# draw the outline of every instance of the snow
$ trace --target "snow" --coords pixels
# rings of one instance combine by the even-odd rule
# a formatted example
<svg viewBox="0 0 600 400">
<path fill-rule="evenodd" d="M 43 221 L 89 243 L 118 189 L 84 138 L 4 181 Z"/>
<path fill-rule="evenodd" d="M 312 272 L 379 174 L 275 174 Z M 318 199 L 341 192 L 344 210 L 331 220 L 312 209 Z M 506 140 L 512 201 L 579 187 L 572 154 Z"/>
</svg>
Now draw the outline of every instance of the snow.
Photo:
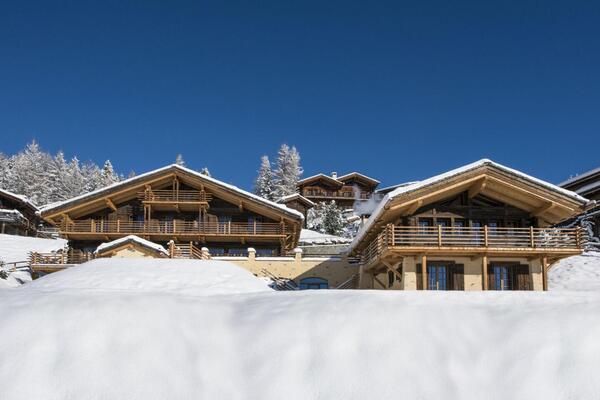
<svg viewBox="0 0 600 400">
<path fill-rule="evenodd" d="M 38 210 L 37 206 L 34 204 L 32 202 L 27 196 L 20 195 L 4 189 L 0 189 L 0 194 L 2 194 L 8 197 L 11 197 L 21 201 L 23 203 L 27 205 L 32 209 L 34 210 Z"/>
<path fill-rule="evenodd" d="M 333 235 L 325 234 L 312 230 L 306 229 L 302 229 L 301 232 L 299 242 L 300 245 L 305 244 L 315 245 L 318 244 L 329 244 L 350 243 L 352 239 L 337 236 Z"/>
<path fill-rule="evenodd" d="M 35 291 L 39 290 L 57 292 L 78 290 L 87 293 L 99 291 L 135 293 L 193 295 L 205 295 L 251 293 L 271 290 L 266 284 L 244 269 L 228 262 L 210 260 L 137 258 L 101 258 L 48 275 L 29 284 L 27 288 Z"/>
<path fill-rule="evenodd" d="M 67 243 L 67 241 L 63 239 L 49 239 L 12 235 L 0 234 L 0 259 L 6 263 L 24 261 L 29 260 L 29 254 L 31 251 L 40 252 L 50 252 L 59 250 L 65 247 Z"/>
<path fill-rule="evenodd" d="M 134 400 L 183 399 L 379 399 L 464 400 L 497 399 L 532 400 L 596 399 L 600 397 L 600 291 L 501 292 L 425 292 L 328 290 L 279 292 L 263 289 L 268 283 L 228 263 L 187 260 L 145 260 L 102 259 L 50 275 L 17 289 L 0 291 L 0 382 L 1 400 L 57 399 L 123 399 Z M 594 264 L 600 269 L 600 254 L 572 258 L 560 264 L 564 279 L 581 268 L 591 271 Z M 600 277 L 584 272 L 595 284 L 600 287 Z"/>
<path fill-rule="evenodd" d="M 580 174 L 574 176 L 558 184 L 559 186 L 563 187 L 574 182 L 581 180 L 600 172 L 600 167 L 597 167 L 597 168 L 590 170 Z"/>
<path fill-rule="evenodd" d="M 406 186 L 401 186 L 385 195 L 373 212 L 371 216 L 361 228 L 349 248 L 353 249 L 362 239 L 365 234 L 370 230 L 371 226 L 375 223 L 391 201 L 396 198 L 405 194 L 422 188 L 448 179 L 455 176 L 486 165 L 494 167 L 531 182 L 571 198 L 576 201 L 582 204 L 588 204 L 590 201 L 574 192 L 560 187 L 550 183 L 531 176 L 488 159 L 483 159 L 452 170 Z"/>
<path fill-rule="evenodd" d="M 548 282 L 550 290 L 555 291 L 563 291 L 567 290 L 574 291 L 594 291 L 600 294 L 600 252 L 588 252 L 578 256 L 574 256 L 561 260 L 550 269 L 548 276 Z"/>
<path fill-rule="evenodd" d="M 94 191 L 80 195 L 64 201 L 58 202 L 45 206 L 40 209 L 42 213 L 51 211 L 64 206 L 70 203 L 100 195 L 141 180 L 149 176 L 173 169 L 177 169 L 218 185 L 233 191 L 240 195 L 265 204 L 289 214 L 293 214 L 296 217 L 303 219 L 304 217 L 302 213 L 272 201 L 263 198 L 254 194 L 241 189 L 235 186 L 218 180 L 186 167 L 175 164 L 173 164 L 150 171 L 115 183 Z"/>
<path fill-rule="evenodd" d="M 99 253 L 106 249 L 116 247 L 124 243 L 131 242 L 135 242 L 145 247 L 150 248 L 157 251 L 162 253 L 168 256 L 169 252 L 161 245 L 152 242 L 135 235 L 130 235 L 111 241 L 112 242 L 103 243 L 97 247 L 95 253 Z"/>
</svg>

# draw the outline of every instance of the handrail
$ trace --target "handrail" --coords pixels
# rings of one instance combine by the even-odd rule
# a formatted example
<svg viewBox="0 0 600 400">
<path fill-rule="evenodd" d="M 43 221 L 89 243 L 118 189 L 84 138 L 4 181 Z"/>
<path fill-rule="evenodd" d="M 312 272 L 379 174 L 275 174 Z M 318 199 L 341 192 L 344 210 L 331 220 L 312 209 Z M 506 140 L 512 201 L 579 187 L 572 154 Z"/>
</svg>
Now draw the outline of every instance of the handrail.
<svg viewBox="0 0 600 400">
<path fill-rule="evenodd" d="M 520 250 L 542 250 L 546 249 L 565 250 L 584 250 L 588 237 L 581 228 L 535 228 L 531 227 L 523 228 L 491 227 L 487 226 L 479 227 L 441 227 L 400 226 L 388 224 L 368 245 L 361 253 L 361 262 L 366 265 L 378 258 L 384 251 L 390 247 L 443 248 L 519 249 Z"/>
<path fill-rule="evenodd" d="M 206 222 L 175 220 L 171 221 L 160 221 L 156 220 L 146 221 L 97 220 L 90 219 L 86 220 L 70 221 L 61 228 L 61 233 L 108 233 L 131 234 L 143 234 L 147 235 L 158 234 L 199 234 L 222 235 L 283 235 L 286 233 L 285 226 L 279 223 L 272 223 L 252 222 L 248 223 L 240 222 Z"/>
<path fill-rule="evenodd" d="M 212 200 L 212 195 L 204 191 L 190 190 L 147 190 L 149 191 L 138 192 L 138 198 L 143 201 L 150 202 L 201 202 L 206 203 Z"/>
</svg>

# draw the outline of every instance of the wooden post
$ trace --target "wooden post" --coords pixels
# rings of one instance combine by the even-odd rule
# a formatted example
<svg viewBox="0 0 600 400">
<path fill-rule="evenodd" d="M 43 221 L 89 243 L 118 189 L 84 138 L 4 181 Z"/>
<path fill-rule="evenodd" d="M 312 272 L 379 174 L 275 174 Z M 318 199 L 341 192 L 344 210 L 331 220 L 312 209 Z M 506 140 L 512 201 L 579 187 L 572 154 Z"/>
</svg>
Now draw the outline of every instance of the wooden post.
<svg viewBox="0 0 600 400">
<path fill-rule="evenodd" d="M 117 233 L 121 232 L 120 231 L 120 219 L 117 219 Z"/>
<path fill-rule="evenodd" d="M 173 240 L 172 239 L 169 243 L 169 254 L 170 258 L 174 258 L 175 250 L 175 245 Z"/>
<path fill-rule="evenodd" d="M 438 247 L 441 247 L 442 245 L 442 226 L 440 225 L 438 225 Z"/>
<path fill-rule="evenodd" d="M 535 247 L 534 230 L 534 229 L 531 225 L 530 227 L 530 239 L 531 247 L 533 248 Z"/>
<path fill-rule="evenodd" d="M 389 224 L 391 231 L 391 245 L 392 247 L 395 246 L 395 233 L 394 224 Z"/>
<path fill-rule="evenodd" d="M 543 286 L 543 290 L 546 291 L 548 290 L 547 271 L 548 267 L 548 262 L 547 257 L 542 257 L 541 264 L 542 262 L 542 274 Z"/>
<path fill-rule="evenodd" d="M 578 249 L 581 248 L 581 236 L 580 238 L 581 232 L 581 227 L 577 227 L 576 230 L 576 246 Z"/>
<path fill-rule="evenodd" d="M 427 257 L 428 256 L 424 255 L 422 257 L 422 288 L 423 290 L 427 290 L 427 284 L 428 280 L 427 271 Z"/>
<path fill-rule="evenodd" d="M 485 254 L 482 258 L 482 278 L 483 276 L 482 289 L 484 290 L 488 290 L 488 258 Z"/>
<path fill-rule="evenodd" d="M 488 227 L 486 224 L 484 227 L 484 246 L 487 247 L 488 247 Z"/>
<path fill-rule="evenodd" d="M 256 220 L 254 217 L 253 224 L 253 234 L 256 235 Z"/>
</svg>

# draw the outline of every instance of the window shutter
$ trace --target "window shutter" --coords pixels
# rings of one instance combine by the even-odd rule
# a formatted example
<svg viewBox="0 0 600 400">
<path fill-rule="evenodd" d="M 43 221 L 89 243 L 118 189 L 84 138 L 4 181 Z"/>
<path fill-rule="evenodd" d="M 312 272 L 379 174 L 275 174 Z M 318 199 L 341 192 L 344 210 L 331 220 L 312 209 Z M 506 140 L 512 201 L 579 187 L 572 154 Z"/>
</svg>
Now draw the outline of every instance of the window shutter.
<svg viewBox="0 0 600 400">
<path fill-rule="evenodd" d="M 515 290 L 532 290 L 532 283 L 531 276 L 529 272 L 529 266 L 525 264 L 519 264 L 515 266 L 516 283 Z"/>
<path fill-rule="evenodd" d="M 488 290 L 495 290 L 495 278 L 494 274 L 493 265 L 492 264 L 488 264 Z"/>
<path fill-rule="evenodd" d="M 452 290 L 460 290 L 464 291 L 464 265 L 462 264 L 454 264 L 451 269 L 452 273 Z"/>
<path fill-rule="evenodd" d="M 417 282 L 417 290 L 423 290 L 422 279 L 422 264 L 416 264 L 416 268 L 417 274 L 416 272 Z"/>
</svg>

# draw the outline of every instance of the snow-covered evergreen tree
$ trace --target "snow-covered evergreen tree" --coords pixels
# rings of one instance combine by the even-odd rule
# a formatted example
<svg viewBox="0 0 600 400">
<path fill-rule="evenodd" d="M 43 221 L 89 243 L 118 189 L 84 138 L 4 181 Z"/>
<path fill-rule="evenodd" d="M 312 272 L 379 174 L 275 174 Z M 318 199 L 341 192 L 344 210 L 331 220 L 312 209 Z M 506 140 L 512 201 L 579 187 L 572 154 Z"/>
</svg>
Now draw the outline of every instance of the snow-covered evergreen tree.
<svg viewBox="0 0 600 400">
<path fill-rule="evenodd" d="M 211 175 L 209 169 L 207 167 L 203 167 L 200 172 L 201 174 L 206 176 L 211 177 Z"/>
<path fill-rule="evenodd" d="M 254 189 L 254 193 L 266 199 L 271 200 L 275 200 L 274 185 L 274 177 L 269 158 L 265 154 L 261 158 L 261 163 L 260 167 L 258 171 L 258 175 L 255 181 Z"/>
<path fill-rule="evenodd" d="M 114 169 L 110 160 L 106 160 L 102 169 L 100 176 L 100 180 L 99 187 L 103 187 L 111 185 L 119 181 L 120 177 L 115 173 Z"/>
<path fill-rule="evenodd" d="M 185 167 L 185 162 L 183 158 L 182 154 L 178 154 L 176 158 L 175 163 L 176 164 L 180 166 Z"/>
<path fill-rule="evenodd" d="M 115 172 L 111 163 L 107 161 L 102 170 L 94 162 L 88 162 L 82 165 L 76 157 L 67 162 L 63 153 L 59 152 L 54 157 L 40 148 L 36 141 L 31 141 L 25 149 L 12 156 L 0 155 L 0 187 L 20 195 L 26 195 L 34 204 L 43 205 L 67 199 L 111 184 L 121 179 Z"/>
<path fill-rule="evenodd" d="M 290 148 L 287 144 L 283 144 L 278 151 L 277 166 L 275 172 L 275 186 L 274 190 L 276 198 L 280 198 L 297 192 L 297 183 L 303 173 L 303 169 L 300 165 L 300 155 L 294 146 Z"/>
<path fill-rule="evenodd" d="M 316 206 L 310 209 L 307 214 L 307 229 L 314 230 L 323 233 L 340 236 L 345 233 L 346 221 L 342 214 L 342 208 L 338 207 L 334 200 L 330 202 L 325 202 L 317 203 Z"/>
</svg>

